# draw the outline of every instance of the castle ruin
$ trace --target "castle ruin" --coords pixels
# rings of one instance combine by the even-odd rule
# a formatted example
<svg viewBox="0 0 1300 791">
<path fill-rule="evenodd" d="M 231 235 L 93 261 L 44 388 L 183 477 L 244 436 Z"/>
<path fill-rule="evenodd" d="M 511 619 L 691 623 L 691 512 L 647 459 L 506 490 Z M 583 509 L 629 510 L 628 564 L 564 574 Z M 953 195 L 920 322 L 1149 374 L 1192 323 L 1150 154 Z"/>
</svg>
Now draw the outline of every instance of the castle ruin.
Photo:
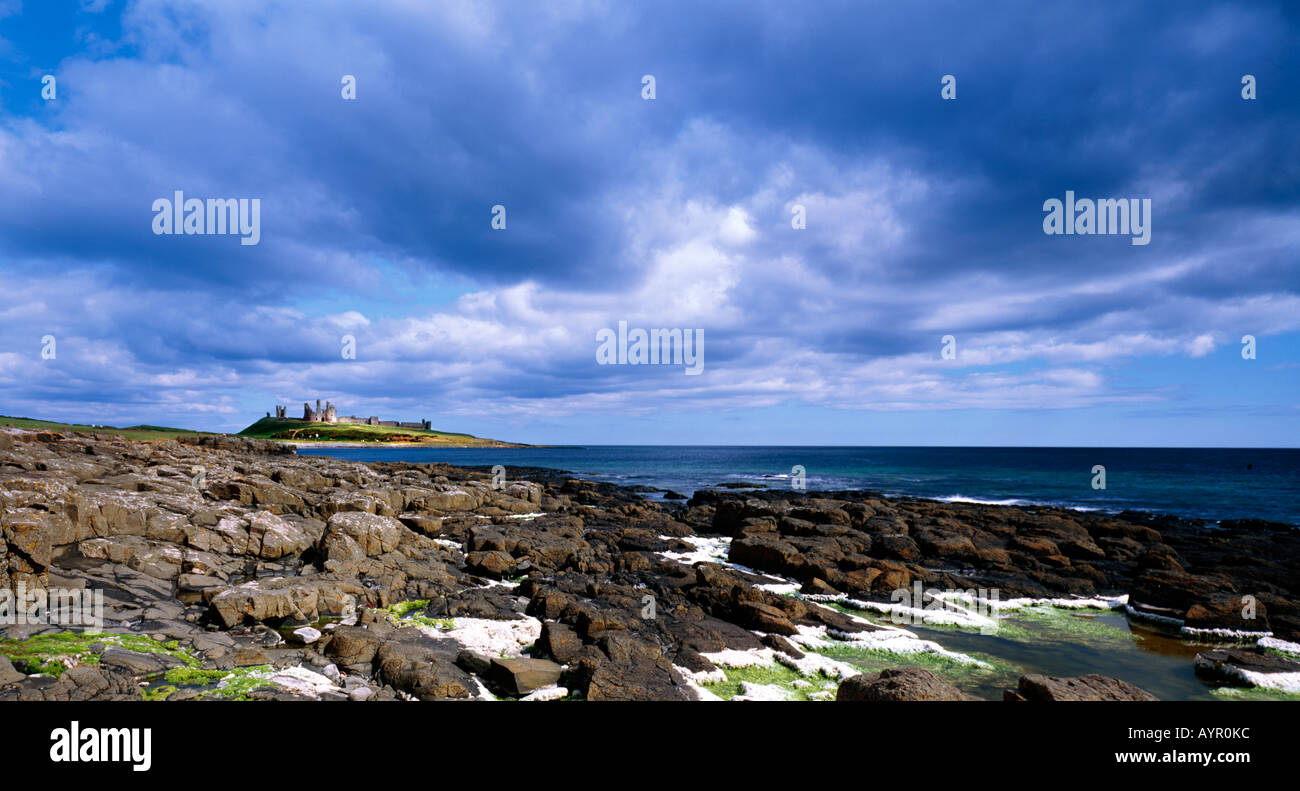
<svg viewBox="0 0 1300 791">
<path fill-rule="evenodd" d="M 358 424 L 413 429 L 431 430 L 431 423 L 428 419 L 417 422 L 382 421 L 376 416 L 365 417 L 351 416 L 338 416 L 334 405 L 327 400 L 323 408 L 320 399 L 316 399 L 314 410 L 309 403 L 304 403 L 302 418 L 291 418 L 287 416 L 287 406 L 275 405 L 275 418 L 283 420 L 339 424 Z"/>
</svg>

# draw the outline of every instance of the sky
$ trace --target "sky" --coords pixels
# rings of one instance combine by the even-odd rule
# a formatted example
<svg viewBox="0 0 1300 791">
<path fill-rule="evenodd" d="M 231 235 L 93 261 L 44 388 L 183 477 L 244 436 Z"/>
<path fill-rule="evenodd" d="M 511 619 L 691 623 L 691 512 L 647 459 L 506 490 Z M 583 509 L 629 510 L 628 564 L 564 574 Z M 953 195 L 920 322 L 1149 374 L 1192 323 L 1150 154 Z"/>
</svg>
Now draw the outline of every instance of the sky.
<svg viewBox="0 0 1300 791">
<path fill-rule="evenodd" d="M 545 2 L 0 0 L 0 414 L 113 425 L 152 424 L 236 432 L 282 403 L 298 416 L 305 401 L 331 400 L 342 414 L 431 421 L 436 428 L 529 443 L 1170 446 L 1300 447 L 1300 47 L 1300 6 L 1285 2 L 727 2 Z M 1085 198 L 1149 201 L 1150 243 L 1122 234 L 1045 234 L 1045 201 Z M 157 199 L 257 199 L 257 244 L 233 234 L 158 233 Z M 631 329 L 679 329 L 696 337 L 700 366 L 600 364 L 598 334 L 623 322 Z"/>
</svg>

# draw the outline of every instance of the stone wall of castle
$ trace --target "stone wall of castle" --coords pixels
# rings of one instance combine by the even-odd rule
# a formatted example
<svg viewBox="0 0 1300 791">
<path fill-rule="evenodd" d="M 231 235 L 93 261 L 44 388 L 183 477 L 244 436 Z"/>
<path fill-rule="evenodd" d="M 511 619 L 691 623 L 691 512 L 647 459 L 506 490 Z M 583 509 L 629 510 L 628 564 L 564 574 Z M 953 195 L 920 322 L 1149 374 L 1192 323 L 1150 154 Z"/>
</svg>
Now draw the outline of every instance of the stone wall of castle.
<svg viewBox="0 0 1300 791">
<path fill-rule="evenodd" d="M 425 420 L 416 422 L 382 421 L 376 416 L 365 417 L 337 415 L 336 406 L 327 400 L 323 408 L 318 398 L 314 410 L 309 403 L 304 402 L 303 417 L 295 419 L 305 422 L 314 422 L 371 425 L 402 428 L 431 430 L 431 421 Z M 276 405 L 275 410 L 275 416 L 279 419 L 294 420 L 287 417 L 287 406 Z"/>
</svg>

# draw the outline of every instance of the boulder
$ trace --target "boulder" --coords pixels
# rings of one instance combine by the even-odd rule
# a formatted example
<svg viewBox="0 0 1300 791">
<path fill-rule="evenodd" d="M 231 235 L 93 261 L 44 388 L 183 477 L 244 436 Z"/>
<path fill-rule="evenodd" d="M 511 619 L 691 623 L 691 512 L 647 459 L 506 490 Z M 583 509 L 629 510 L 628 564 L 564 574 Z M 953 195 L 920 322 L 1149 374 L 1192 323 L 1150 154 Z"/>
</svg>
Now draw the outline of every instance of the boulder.
<svg viewBox="0 0 1300 791">
<path fill-rule="evenodd" d="M 589 700 L 637 701 L 642 700 L 695 700 L 685 680 L 658 648 L 618 632 L 602 636 L 598 642 L 599 650 L 590 652 L 579 661 L 575 674 L 576 687 Z"/>
<path fill-rule="evenodd" d="M 1028 701 L 1151 701 L 1158 700 L 1155 696 L 1133 685 L 1118 679 L 1092 674 L 1075 677 L 1051 677 L 1039 674 L 1030 674 L 1020 678 L 1018 689 L 1019 696 Z"/>
<path fill-rule="evenodd" d="M 527 658 L 492 658 L 489 676 L 495 686 L 512 696 L 523 696 L 557 683 L 561 674 L 561 666 L 548 660 Z"/>
<path fill-rule="evenodd" d="M 566 664 L 576 659 L 583 645 L 573 628 L 564 624 L 548 621 L 543 624 L 541 634 L 536 644 L 542 653 L 551 657 L 558 662 Z"/>
<path fill-rule="evenodd" d="M 381 644 L 375 654 L 374 665 L 376 676 L 384 682 L 421 700 L 437 700 L 453 698 L 470 698 L 476 696 L 477 688 L 471 676 L 456 666 L 454 658 L 415 642 L 386 642 Z"/>
<path fill-rule="evenodd" d="M 855 675 L 841 682 L 836 695 L 836 701 L 955 701 L 978 700 L 939 678 L 927 669 L 911 666 L 883 670 L 879 673 Z"/>
</svg>

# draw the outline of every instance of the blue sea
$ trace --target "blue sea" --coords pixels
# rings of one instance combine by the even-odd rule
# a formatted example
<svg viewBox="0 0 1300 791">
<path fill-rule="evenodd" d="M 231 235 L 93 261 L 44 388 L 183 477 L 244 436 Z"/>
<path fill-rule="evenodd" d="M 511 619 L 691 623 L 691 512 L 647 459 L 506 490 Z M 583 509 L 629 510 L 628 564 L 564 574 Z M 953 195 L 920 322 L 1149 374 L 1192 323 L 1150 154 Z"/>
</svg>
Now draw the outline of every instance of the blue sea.
<svg viewBox="0 0 1300 791">
<path fill-rule="evenodd" d="M 587 479 L 673 490 L 686 495 L 722 483 L 761 483 L 770 488 L 791 488 L 793 467 L 803 466 L 807 490 L 868 489 L 887 495 L 1014 505 L 1046 505 L 1111 512 L 1129 509 L 1212 520 L 1257 518 L 1300 525 L 1300 449 L 1025 448 L 977 447 L 595 446 L 486 449 L 351 447 L 298 449 L 302 455 L 326 455 L 353 461 L 444 462 L 459 465 L 495 465 L 516 466 L 553 468 Z M 1093 467 L 1105 467 L 1105 489 L 1095 489 Z"/>
</svg>

